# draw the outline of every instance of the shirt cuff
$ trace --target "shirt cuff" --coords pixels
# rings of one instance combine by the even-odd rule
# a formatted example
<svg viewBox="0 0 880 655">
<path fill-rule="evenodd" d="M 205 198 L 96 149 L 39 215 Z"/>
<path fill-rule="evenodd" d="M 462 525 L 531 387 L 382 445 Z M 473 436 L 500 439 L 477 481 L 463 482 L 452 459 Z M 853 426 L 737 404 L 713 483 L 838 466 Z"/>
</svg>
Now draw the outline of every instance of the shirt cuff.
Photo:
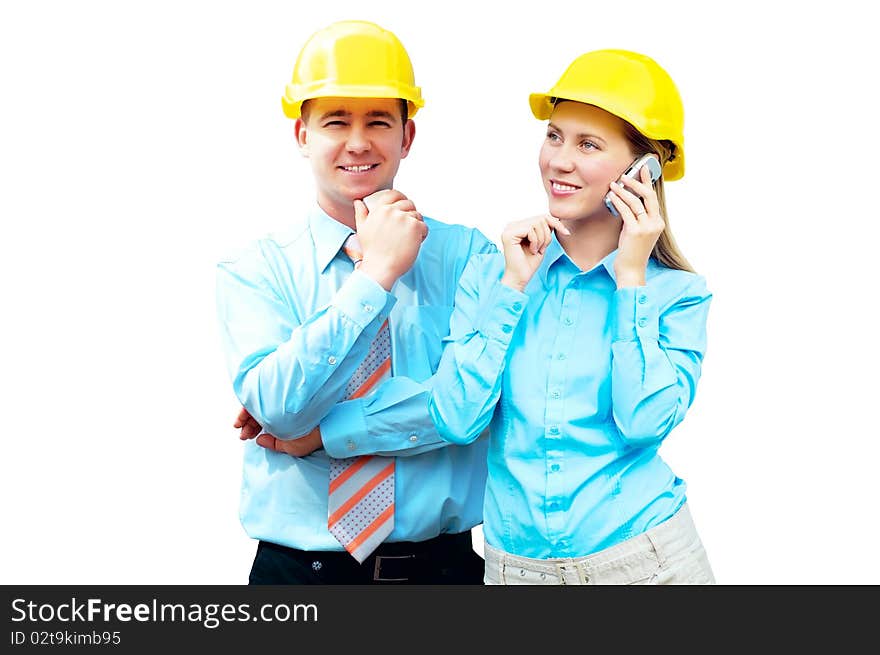
<svg viewBox="0 0 880 655">
<path fill-rule="evenodd" d="M 352 457 L 358 445 L 354 439 L 367 437 L 367 426 L 362 403 L 349 403 L 342 405 L 338 405 L 320 422 L 320 429 L 322 441 L 325 451 L 330 456 L 336 458 L 343 458 Z"/>
<path fill-rule="evenodd" d="M 509 343 L 513 333 L 523 313 L 529 297 L 524 293 L 500 283 L 493 287 L 485 301 L 480 304 L 479 315 L 484 317 L 477 329 L 489 338 L 505 343 Z"/>
<path fill-rule="evenodd" d="M 652 300 L 652 290 L 646 286 L 627 287 L 616 290 L 614 296 L 614 308 L 613 341 L 633 341 L 647 338 L 657 340 L 659 336 L 659 310 L 656 304 Z"/>
<path fill-rule="evenodd" d="M 370 277 L 356 270 L 346 280 L 333 299 L 333 305 L 349 318 L 363 330 L 368 325 L 379 317 L 379 326 L 388 315 L 396 302 L 396 298 Z"/>
</svg>

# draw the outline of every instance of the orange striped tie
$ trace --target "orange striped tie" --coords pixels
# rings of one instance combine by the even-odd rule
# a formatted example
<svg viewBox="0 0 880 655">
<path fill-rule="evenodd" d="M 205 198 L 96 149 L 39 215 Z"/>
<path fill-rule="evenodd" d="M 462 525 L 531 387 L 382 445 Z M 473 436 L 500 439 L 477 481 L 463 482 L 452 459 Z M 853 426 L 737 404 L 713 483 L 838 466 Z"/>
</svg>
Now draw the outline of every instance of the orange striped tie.
<svg viewBox="0 0 880 655">
<path fill-rule="evenodd" d="M 394 479 L 395 457 L 365 456 L 342 459 L 330 458 L 329 507 L 328 529 L 350 554 L 359 562 L 363 562 L 369 555 L 391 532 L 394 526 Z M 354 373 L 345 390 L 345 399 L 352 399 L 367 395 L 382 381 L 391 375 L 391 348 L 389 327 L 387 321 L 381 327 L 365 359 Z M 355 235 L 350 235 L 343 248 L 357 268 L 363 255 Z"/>
</svg>

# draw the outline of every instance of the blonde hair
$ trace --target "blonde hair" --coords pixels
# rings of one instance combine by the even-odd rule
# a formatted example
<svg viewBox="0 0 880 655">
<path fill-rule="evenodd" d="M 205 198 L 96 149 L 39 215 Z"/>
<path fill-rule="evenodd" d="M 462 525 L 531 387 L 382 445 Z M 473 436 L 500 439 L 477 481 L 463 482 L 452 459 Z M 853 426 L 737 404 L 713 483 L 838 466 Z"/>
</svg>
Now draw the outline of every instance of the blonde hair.
<svg viewBox="0 0 880 655">
<path fill-rule="evenodd" d="M 666 205 L 662 175 L 655 184 L 655 189 L 658 199 L 661 213 L 666 223 L 666 227 L 660 235 L 652 252 L 652 257 L 668 268 L 693 272 L 695 271 L 678 247 L 669 225 L 669 217 Z M 624 134 L 628 141 L 635 157 L 650 153 L 658 154 L 662 166 L 676 157 L 675 146 L 671 141 L 650 139 L 641 133 L 627 121 L 622 121 L 624 126 Z"/>
</svg>

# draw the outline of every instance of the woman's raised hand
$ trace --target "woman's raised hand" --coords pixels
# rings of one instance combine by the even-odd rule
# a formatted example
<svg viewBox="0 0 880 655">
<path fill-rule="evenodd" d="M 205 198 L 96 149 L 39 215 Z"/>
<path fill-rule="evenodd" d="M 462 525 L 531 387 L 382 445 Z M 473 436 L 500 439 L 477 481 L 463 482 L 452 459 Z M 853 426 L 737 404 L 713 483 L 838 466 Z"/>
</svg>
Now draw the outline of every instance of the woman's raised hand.
<svg viewBox="0 0 880 655">
<path fill-rule="evenodd" d="M 553 231 L 557 230 L 566 235 L 571 234 L 559 219 L 549 214 L 545 214 L 511 222 L 507 225 L 502 233 L 502 244 L 505 261 L 505 269 L 501 282 L 521 292 L 530 280 L 543 259 L 547 245 L 551 242 Z"/>
<path fill-rule="evenodd" d="M 650 175 L 646 167 L 642 167 L 639 172 L 639 179 L 623 177 L 624 185 L 615 182 L 611 182 L 611 200 L 621 217 L 623 222 L 618 244 L 618 251 L 614 265 L 618 288 L 644 285 L 648 260 L 659 237 L 665 228 L 665 220 L 660 211 L 659 201 L 650 179 Z"/>
</svg>

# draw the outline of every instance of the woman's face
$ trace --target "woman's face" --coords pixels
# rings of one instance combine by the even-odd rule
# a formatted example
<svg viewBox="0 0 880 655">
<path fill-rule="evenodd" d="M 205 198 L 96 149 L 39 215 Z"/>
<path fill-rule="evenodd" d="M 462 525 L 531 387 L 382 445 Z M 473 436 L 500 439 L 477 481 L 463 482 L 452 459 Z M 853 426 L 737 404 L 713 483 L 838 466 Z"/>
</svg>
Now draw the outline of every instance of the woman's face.
<svg viewBox="0 0 880 655">
<path fill-rule="evenodd" d="M 632 162 L 634 156 L 624 132 L 624 122 L 619 118 L 595 106 L 572 101 L 562 101 L 554 109 L 549 121 L 546 138 L 540 151 L 539 162 L 544 187 L 548 197 L 550 214 L 564 220 L 579 219 L 598 214 L 611 216 L 603 201 L 612 181 L 616 180 Z"/>
</svg>

